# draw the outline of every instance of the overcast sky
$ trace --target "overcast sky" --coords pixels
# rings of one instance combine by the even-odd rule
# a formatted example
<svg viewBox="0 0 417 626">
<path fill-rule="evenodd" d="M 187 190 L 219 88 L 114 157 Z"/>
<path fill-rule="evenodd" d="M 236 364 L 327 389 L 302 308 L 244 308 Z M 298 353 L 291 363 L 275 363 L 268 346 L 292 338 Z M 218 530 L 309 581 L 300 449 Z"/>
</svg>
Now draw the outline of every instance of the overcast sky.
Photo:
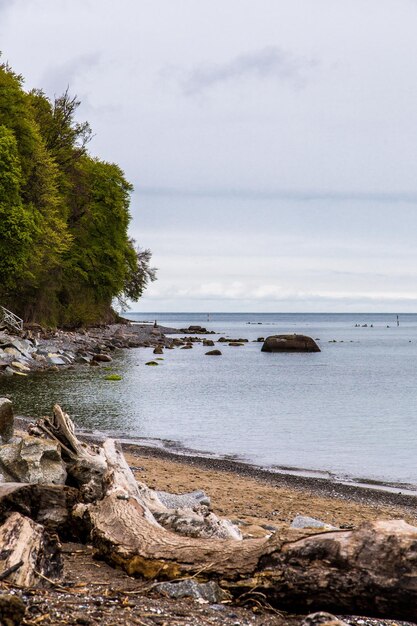
<svg viewBox="0 0 417 626">
<path fill-rule="evenodd" d="M 15 71 L 24 75 L 27 88 L 42 87 L 51 98 L 67 88 L 82 99 L 78 117 L 89 120 L 95 133 L 90 152 L 104 159 L 117 162 L 135 187 L 132 203 L 132 234 L 143 247 L 151 248 L 159 278 L 133 310 L 160 311 L 417 311 L 417 0 L 116 0 L 0 0 L 0 51 Z"/>
</svg>

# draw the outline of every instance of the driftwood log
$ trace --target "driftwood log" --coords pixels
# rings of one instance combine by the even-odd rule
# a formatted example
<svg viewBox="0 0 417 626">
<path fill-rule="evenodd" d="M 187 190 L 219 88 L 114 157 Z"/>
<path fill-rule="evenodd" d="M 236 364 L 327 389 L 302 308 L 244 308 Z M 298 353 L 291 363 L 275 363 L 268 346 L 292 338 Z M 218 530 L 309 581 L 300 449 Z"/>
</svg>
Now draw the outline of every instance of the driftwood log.
<svg viewBox="0 0 417 626">
<path fill-rule="evenodd" d="M 0 528 L 0 579 L 5 579 L 18 585 L 26 587 L 34 586 L 51 577 L 56 578 L 61 576 L 63 567 L 59 543 L 57 537 L 46 532 L 44 527 L 14 511 Z"/>
<path fill-rule="evenodd" d="M 4 523 L 11 512 L 17 512 L 44 526 L 47 530 L 58 533 L 61 538 L 68 540 L 73 539 L 76 534 L 76 528 L 73 521 L 72 510 L 79 498 L 77 489 L 61 485 L 53 485 L 18 483 L 0 483 L 0 523 Z"/>
<path fill-rule="evenodd" d="M 196 507 L 192 509 L 168 509 L 156 492 L 137 482 L 124 457 L 120 447 L 112 440 L 108 440 L 99 448 L 78 442 L 73 424 L 59 407 L 55 407 L 53 420 L 43 420 L 40 426 L 45 433 L 61 442 L 63 458 L 67 461 L 69 476 L 75 487 L 79 487 L 83 501 L 74 506 L 72 514 L 76 524 L 87 532 L 98 553 L 111 564 L 122 568 L 130 574 L 152 579 L 177 579 L 190 576 L 199 581 L 214 580 L 236 596 L 255 589 L 263 594 L 277 607 L 300 611 L 323 610 L 381 616 L 397 619 L 416 619 L 417 612 L 417 529 L 400 520 L 365 523 L 357 529 L 315 533 L 296 530 L 278 532 L 269 538 L 242 540 L 232 524 Z M 20 514 L 14 512 L 5 523 L 17 524 Z M 10 557 L 4 568 L 13 563 Z M 18 549 L 13 558 L 20 558 Z"/>
</svg>

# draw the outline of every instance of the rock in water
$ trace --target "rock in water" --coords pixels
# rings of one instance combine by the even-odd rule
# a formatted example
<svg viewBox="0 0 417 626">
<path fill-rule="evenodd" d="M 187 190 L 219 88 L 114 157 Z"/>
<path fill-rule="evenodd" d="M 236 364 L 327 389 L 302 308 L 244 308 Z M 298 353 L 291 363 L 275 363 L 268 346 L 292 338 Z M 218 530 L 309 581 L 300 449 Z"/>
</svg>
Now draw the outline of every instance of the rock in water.
<svg viewBox="0 0 417 626">
<path fill-rule="evenodd" d="M 95 353 L 93 356 L 93 361 L 100 362 L 111 362 L 112 360 L 111 356 L 107 354 L 103 353 Z"/>
<path fill-rule="evenodd" d="M 7 443 L 13 437 L 14 425 L 14 419 L 12 403 L 8 398 L 0 398 L 0 433 L 3 443 Z"/>
<path fill-rule="evenodd" d="M 311 337 L 293 334 L 294 335 L 279 335 L 267 337 L 264 342 L 261 351 L 266 352 L 320 352 L 321 350 L 315 341 Z"/>
<path fill-rule="evenodd" d="M 223 353 L 219 350 L 215 349 L 216 350 L 212 350 L 205 353 L 206 355 L 221 356 L 222 354 Z"/>
</svg>

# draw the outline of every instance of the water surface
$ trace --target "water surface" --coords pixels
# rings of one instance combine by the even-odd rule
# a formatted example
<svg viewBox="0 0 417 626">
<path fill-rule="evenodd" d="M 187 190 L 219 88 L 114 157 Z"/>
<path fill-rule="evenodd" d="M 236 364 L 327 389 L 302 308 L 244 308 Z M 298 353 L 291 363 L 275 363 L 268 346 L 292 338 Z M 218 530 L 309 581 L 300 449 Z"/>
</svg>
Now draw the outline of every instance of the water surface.
<svg viewBox="0 0 417 626">
<path fill-rule="evenodd" d="M 177 327 L 200 324 L 228 336 L 255 339 L 259 336 L 290 332 L 305 333 L 319 340 L 323 352 L 307 354 L 268 354 L 260 352 L 261 344 L 251 341 L 240 349 L 221 344 L 222 357 L 205 357 L 207 349 L 197 345 L 191 350 L 166 350 L 159 367 L 148 367 L 144 364 L 154 356 L 149 348 L 119 351 L 109 369 L 83 367 L 76 370 L 0 380 L 0 395 L 11 395 L 18 413 L 38 416 L 49 412 L 54 402 L 60 402 L 80 426 L 126 437 L 160 439 L 173 445 L 237 458 L 265 466 L 302 469 L 327 473 L 339 479 L 363 479 L 417 485 L 415 461 L 417 418 L 417 315 L 401 315 L 399 328 L 394 315 L 336 314 L 211 314 L 209 319 L 203 314 L 130 314 L 131 319 L 153 321 Z M 103 379 L 109 371 L 122 374 L 122 382 L 110 382 Z"/>
</svg>

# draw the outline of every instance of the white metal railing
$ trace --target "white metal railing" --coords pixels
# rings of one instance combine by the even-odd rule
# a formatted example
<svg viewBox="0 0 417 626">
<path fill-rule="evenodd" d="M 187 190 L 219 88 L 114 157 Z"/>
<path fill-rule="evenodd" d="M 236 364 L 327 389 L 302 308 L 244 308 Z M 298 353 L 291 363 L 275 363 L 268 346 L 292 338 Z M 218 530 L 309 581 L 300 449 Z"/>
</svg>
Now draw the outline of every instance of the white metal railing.
<svg viewBox="0 0 417 626">
<path fill-rule="evenodd" d="M 0 324 L 5 326 L 12 330 L 23 331 L 23 320 L 16 315 L 12 312 L 4 307 L 0 305 Z"/>
</svg>

